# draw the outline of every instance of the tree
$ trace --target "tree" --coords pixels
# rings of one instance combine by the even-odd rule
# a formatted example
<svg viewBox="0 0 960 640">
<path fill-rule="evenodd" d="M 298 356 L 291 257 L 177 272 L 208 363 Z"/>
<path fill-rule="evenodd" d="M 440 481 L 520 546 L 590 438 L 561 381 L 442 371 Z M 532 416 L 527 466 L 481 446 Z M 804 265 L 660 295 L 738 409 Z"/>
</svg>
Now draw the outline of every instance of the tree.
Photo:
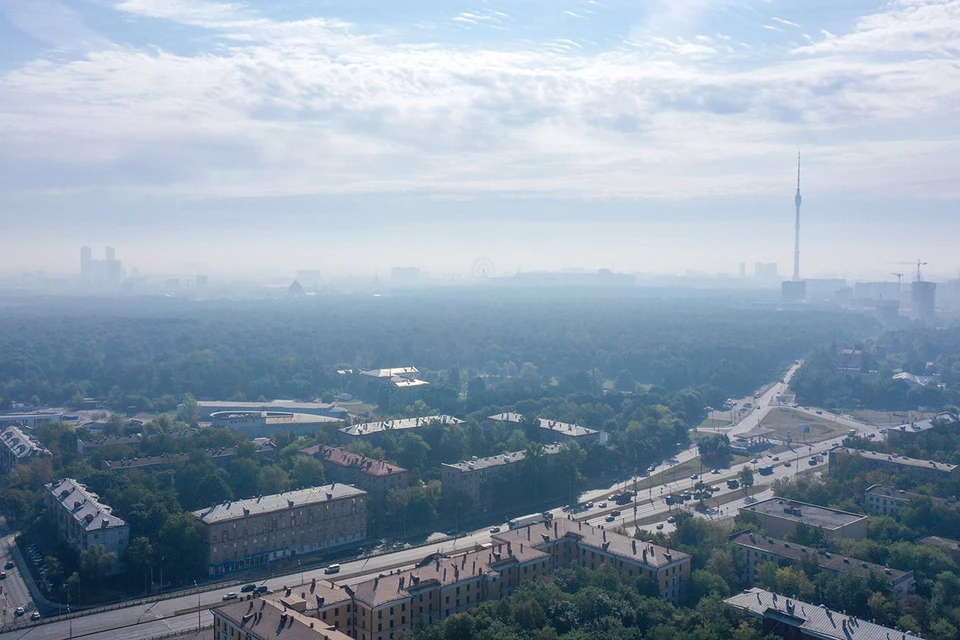
<svg viewBox="0 0 960 640">
<path fill-rule="evenodd" d="M 559 449 L 557 456 L 557 469 L 560 475 L 558 484 L 562 487 L 569 485 L 571 490 L 571 504 L 575 503 L 579 483 L 582 477 L 580 471 L 587 455 L 586 453 L 576 442 L 570 441 L 562 444 Z"/>
<path fill-rule="evenodd" d="M 323 485 L 325 481 L 324 469 L 322 463 L 315 458 L 299 455 L 293 461 L 290 477 L 293 486 L 298 488 L 305 487 L 313 487 Z"/>
<path fill-rule="evenodd" d="M 546 454 L 543 445 L 537 442 L 530 442 L 526 448 L 524 458 L 520 463 L 525 485 L 529 488 L 532 488 L 533 496 L 532 496 L 535 503 L 539 501 L 541 486 L 545 480 L 547 464 Z"/>
<path fill-rule="evenodd" d="M 702 509 L 704 506 L 704 501 L 712 497 L 712 492 L 710 487 L 701 479 L 695 483 L 693 497 L 698 500 Z"/>
<path fill-rule="evenodd" d="M 179 418 L 192 427 L 197 427 L 200 415 L 200 407 L 196 399 L 190 394 L 186 394 L 179 410 Z"/>
<path fill-rule="evenodd" d="M 407 433 L 399 440 L 397 458 L 400 466 L 410 470 L 418 469 L 423 470 L 426 464 L 431 449 L 421 435 L 411 433 Z"/>
<path fill-rule="evenodd" d="M 632 373 L 627 369 L 623 369 L 618 373 L 614 383 L 614 387 L 617 391 L 633 393 L 636 389 L 636 384 Z"/>
<path fill-rule="evenodd" d="M 147 537 L 142 536 L 133 539 L 125 551 L 123 558 L 127 571 L 137 575 L 146 575 L 154 562 L 155 550 L 151 540 Z"/>
<path fill-rule="evenodd" d="M 281 493 L 289 489 L 290 485 L 290 478 L 284 470 L 275 465 L 269 465 L 260 470 L 257 480 L 257 488 L 260 495 L 269 495 Z"/>
<path fill-rule="evenodd" d="M 738 473 L 738 477 L 740 484 L 745 496 L 748 496 L 748 489 L 753 487 L 754 483 L 754 475 L 752 471 L 748 466 L 744 466 Z"/>
<path fill-rule="evenodd" d="M 82 578 L 88 583 L 98 587 L 102 580 L 110 571 L 114 566 L 117 560 L 116 553 L 106 551 L 106 549 L 103 545 L 95 544 L 80 553 L 80 571 Z"/>
</svg>

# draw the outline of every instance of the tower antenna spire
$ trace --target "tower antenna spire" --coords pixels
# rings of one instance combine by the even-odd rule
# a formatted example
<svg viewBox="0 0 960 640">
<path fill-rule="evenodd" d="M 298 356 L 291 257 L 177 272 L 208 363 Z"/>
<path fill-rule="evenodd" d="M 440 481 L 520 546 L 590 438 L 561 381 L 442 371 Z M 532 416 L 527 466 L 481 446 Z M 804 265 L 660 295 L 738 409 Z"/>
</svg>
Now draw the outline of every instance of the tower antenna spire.
<svg viewBox="0 0 960 640">
<path fill-rule="evenodd" d="M 795 197 L 795 206 L 796 210 L 795 225 L 795 247 L 794 258 L 793 281 L 800 281 L 800 209 L 802 199 L 800 189 L 800 153 L 798 150 L 797 190 Z"/>
</svg>

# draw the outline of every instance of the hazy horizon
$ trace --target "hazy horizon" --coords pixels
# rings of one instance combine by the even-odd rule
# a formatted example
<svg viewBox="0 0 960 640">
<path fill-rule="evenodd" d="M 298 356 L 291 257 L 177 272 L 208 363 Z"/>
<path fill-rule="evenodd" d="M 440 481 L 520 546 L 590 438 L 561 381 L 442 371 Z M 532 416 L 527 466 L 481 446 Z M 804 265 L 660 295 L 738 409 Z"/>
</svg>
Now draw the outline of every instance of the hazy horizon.
<svg viewBox="0 0 960 640">
<path fill-rule="evenodd" d="M 468 275 L 477 256 L 489 256 L 500 273 L 579 267 L 637 273 L 738 272 L 738 263 L 777 262 L 782 276 L 791 274 L 797 151 L 803 155 L 801 274 L 810 277 L 883 278 L 911 268 L 886 263 L 924 259 L 930 279 L 956 277 L 960 262 L 944 238 L 959 236 L 956 104 L 960 104 L 960 0 L 851 1 L 695 0 L 631 3 L 624 0 L 536 0 L 525 3 L 416 0 L 387 8 L 371 2 L 219 2 L 207 0 L 8 0 L 0 5 L 0 216 L 6 240 L 1 272 L 40 270 L 55 275 L 77 274 L 79 246 L 114 246 L 125 267 L 154 273 L 183 272 L 185 263 L 208 264 L 210 273 L 248 275 L 319 269 L 326 275 L 388 276 L 392 266 L 416 266 L 438 275 Z"/>
</svg>

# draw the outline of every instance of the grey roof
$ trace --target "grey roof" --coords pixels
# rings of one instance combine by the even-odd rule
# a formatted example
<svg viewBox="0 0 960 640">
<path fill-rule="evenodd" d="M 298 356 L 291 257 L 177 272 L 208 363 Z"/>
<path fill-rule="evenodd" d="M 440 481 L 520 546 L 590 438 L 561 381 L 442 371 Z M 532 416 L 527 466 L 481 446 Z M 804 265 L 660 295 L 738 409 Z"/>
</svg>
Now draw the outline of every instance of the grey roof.
<svg viewBox="0 0 960 640">
<path fill-rule="evenodd" d="M 878 485 L 872 485 L 865 490 L 866 494 L 884 497 L 894 501 L 907 503 L 916 498 L 929 498 L 933 503 L 956 507 L 960 507 L 960 502 L 954 497 L 946 499 L 902 490 L 895 489 Z"/>
<path fill-rule="evenodd" d="M 339 431 L 347 435 L 356 436 L 363 436 L 388 430 L 399 430 L 414 429 L 426 426 L 434 421 L 438 421 L 444 425 L 462 424 L 463 420 L 447 415 L 439 415 L 408 418 L 387 421 L 373 422 L 339 428 Z"/>
<path fill-rule="evenodd" d="M 268 597 L 234 603 L 212 609 L 215 615 L 226 619 L 241 629 L 243 637 L 261 640 L 350 640 L 350 636 L 317 619 L 302 614 L 291 608 L 287 608 L 280 598 Z"/>
<path fill-rule="evenodd" d="M 767 514 L 781 518 L 820 527 L 827 531 L 835 530 L 852 523 L 866 518 L 866 516 L 801 502 L 774 497 L 753 504 L 740 507 L 740 512 L 749 511 L 761 514 Z"/>
<path fill-rule="evenodd" d="M 205 509 L 194 511 L 193 514 L 204 523 L 214 523 L 280 511 L 293 507 L 320 504 L 341 499 L 367 495 L 364 491 L 350 485 L 334 483 L 334 484 L 246 499 L 222 503 Z"/>
<path fill-rule="evenodd" d="M 731 535 L 729 539 L 739 546 L 746 548 L 753 549 L 798 561 L 808 558 L 815 558 L 820 567 L 839 573 L 849 571 L 868 571 L 872 570 L 885 577 L 891 583 L 897 583 L 913 573 L 884 567 L 880 565 L 856 559 L 777 539 L 749 531 L 743 531 Z"/>
<path fill-rule="evenodd" d="M 854 456 L 859 455 L 867 460 L 877 461 L 892 464 L 926 469 L 948 473 L 952 473 L 957 469 L 957 465 L 950 464 L 928 460 L 916 459 L 901 455 L 892 453 L 885 453 L 847 448 L 840 447 L 832 449 L 832 453 L 843 454 Z"/>
<path fill-rule="evenodd" d="M 221 408 L 225 410 L 235 409 L 240 410 L 286 410 L 290 411 L 301 410 L 326 410 L 335 406 L 329 403 L 315 402 L 303 402 L 279 399 L 265 402 L 253 402 L 218 400 L 216 401 L 197 401 L 199 408 L 214 409 Z"/>
<path fill-rule="evenodd" d="M 517 463 L 525 458 L 525 451 L 519 451 L 482 458 L 464 461 L 452 464 L 443 463 L 442 466 L 456 469 L 463 472 L 480 470 Z M 552 444 L 543 447 L 546 455 L 553 455 L 559 453 L 560 449 L 559 445 Z"/>
<path fill-rule="evenodd" d="M 386 368 L 382 369 L 362 370 L 360 375 L 377 378 L 393 378 L 399 376 L 407 376 L 419 374 L 418 368 L 411 366 L 408 367 Z"/>
<path fill-rule="evenodd" d="M 49 453 L 41 444 L 32 437 L 25 434 L 22 430 L 15 426 L 9 426 L 0 433 L 0 441 L 5 446 L 19 459 L 25 458 L 36 455 L 48 455 Z"/>
<path fill-rule="evenodd" d="M 549 431 L 556 432 L 569 437 L 578 437 L 590 435 L 598 433 L 598 431 L 579 425 L 543 418 L 539 418 L 540 428 Z M 505 412 L 487 417 L 489 420 L 503 422 L 520 423 L 523 418 L 522 414 L 514 412 Z"/>
<path fill-rule="evenodd" d="M 128 526 L 125 520 L 111 514 L 111 507 L 99 502 L 99 496 L 87 490 L 86 486 L 71 478 L 67 478 L 46 484 L 46 489 L 71 515 L 85 530 L 90 531 Z"/>
<path fill-rule="evenodd" d="M 727 604 L 754 617 L 775 619 L 781 623 L 801 629 L 805 636 L 827 640 L 923 640 L 918 636 L 912 635 L 850 616 L 813 604 L 790 598 L 757 588 L 753 588 L 726 599 Z"/>
</svg>

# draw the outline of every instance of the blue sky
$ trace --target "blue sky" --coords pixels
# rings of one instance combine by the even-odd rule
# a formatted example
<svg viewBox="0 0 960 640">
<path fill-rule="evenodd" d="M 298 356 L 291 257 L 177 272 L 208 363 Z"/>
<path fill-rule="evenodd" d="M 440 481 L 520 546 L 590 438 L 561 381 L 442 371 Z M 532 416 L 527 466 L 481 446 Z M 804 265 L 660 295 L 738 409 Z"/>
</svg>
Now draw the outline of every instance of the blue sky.
<svg viewBox="0 0 960 640">
<path fill-rule="evenodd" d="M 925 257 L 934 273 L 955 276 L 958 263 L 950 238 L 960 236 L 958 136 L 960 93 L 960 0 L 649 0 L 471 0 L 217 2 L 213 0 L 1 0 L 0 5 L 0 218 L 7 240 L 6 268 L 73 269 L 78 244 L 114 244 L 128 260 L 154 270 L 202 260 L 224 272 L 258 267 L 278 271 L 314 267 L 333 273 L 416 264 L 437 272 L 467 272 L 476 255 L 491 255 L 502 270 L 581 266 L 669 272 L 690 268 L 734 272 L 739 261 L 790 263 L 796 152 L 804 154 L 804 266 L 810 275 L 886 273 L 884 262 Z"/>
</svg>

